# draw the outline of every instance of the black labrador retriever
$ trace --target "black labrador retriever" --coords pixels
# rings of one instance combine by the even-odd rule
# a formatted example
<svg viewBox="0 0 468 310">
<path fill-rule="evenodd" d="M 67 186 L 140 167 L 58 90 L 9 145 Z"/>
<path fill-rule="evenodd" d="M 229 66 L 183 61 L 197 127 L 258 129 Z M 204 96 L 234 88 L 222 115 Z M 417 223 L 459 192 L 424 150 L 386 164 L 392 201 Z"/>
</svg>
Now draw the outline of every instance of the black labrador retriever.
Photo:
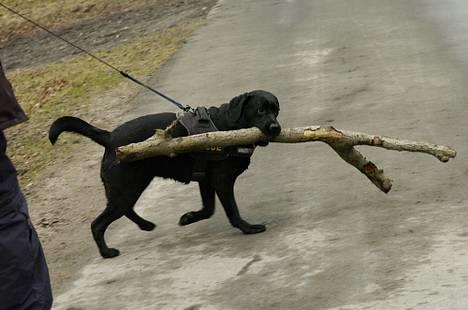
<svg viewBox="0 0 468 310">
<path fill-rule="evenodd" d="M 123 124 L 111 132 L 97 128 L 78 118 L 72 117 L 63 117 L 56 120 L 50 128 L 49 139 L 53 145 L 63 131 L 78 133 L 85 136 L 106 148 L 101 165 L 101 178 L 104 185 L 107 199 L 107 207 L 91 224 L 92 233 L 103 258 L 118 257 L 119 251 L 106 245 L 104 234 L 109 225 L 114 221 L 125 216 L 138 225 L 141 230 L 152 231 L 156 225 L 140 217 L 133 209 L 139 197 L 155 176 L 172 179 L 188 184 L 192 179 L 196 163 L 196 154 L 182 154 L 175 157 L 155 157 L 134 162 L 116 163 L 115 148 L 121 146 L 146 140 L 153 135 L 156 129 L 172 128 L 172 137 L 188 136 L 186 128 L 179 123 L 175 113 L 160 113 L 140 117 Z M 210 160 L 206 162 L 204 177 L 198 180 L 203 205 L 201 210 L 186 213 L 180 218 L 179 225 L 187 225 L 210 217 L 214 214 L 216 192 L 231 224 L 246 234 L 253 234 L 265 231 L 265 225 L 251 225 L 241 217 L 234 196 L 234 185 L 236 178 L 248 168 L 251 156 L 228 156 L 221 160 Z M 272 94 L 266 91 L 256 90 L 233 98 L 230 102 L 217 107 L 208 108 L 209 115 L 217 129 L 222 131 L 256 127 L 264 133 L 268 140 L 258 143 L 264 146 L 272 138 L 280 134 L 281 128 L 277 120 L 279 109 L 278 99 Z"/>
</svg>

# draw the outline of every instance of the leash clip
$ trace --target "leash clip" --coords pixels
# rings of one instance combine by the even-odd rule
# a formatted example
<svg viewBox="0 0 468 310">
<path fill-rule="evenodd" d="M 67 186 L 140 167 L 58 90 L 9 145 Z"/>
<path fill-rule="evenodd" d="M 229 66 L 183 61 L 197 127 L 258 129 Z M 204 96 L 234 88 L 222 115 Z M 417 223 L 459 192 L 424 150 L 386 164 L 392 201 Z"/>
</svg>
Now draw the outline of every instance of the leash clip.
<svg viewBox="0 0 468 310">
<path fill-rule="evenodd" d="M 186 105 L 181 109 L 185 112 L 188 112 L 195 113 L 196 109 L 195 109 L 192 107 L 188 105 Z"/>
</svg>

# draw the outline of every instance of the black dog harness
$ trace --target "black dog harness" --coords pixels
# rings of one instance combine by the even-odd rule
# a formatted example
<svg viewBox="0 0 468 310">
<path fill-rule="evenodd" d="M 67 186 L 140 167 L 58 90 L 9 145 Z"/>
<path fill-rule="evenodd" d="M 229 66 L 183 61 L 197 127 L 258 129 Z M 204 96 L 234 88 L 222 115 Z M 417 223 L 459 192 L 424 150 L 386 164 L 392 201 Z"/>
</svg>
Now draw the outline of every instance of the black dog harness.
<svg viewBox="0 0 468 310">
<path fill-rule="evenodd" d="M 225 160 L 229 157 L 245 157 L 250 158 L 255 149 L 255 145 L 247 145 L 245 146 L 239 146 L 225 147 L 217 146 L 211 147 L 201 152 L 193 153 L 192 156 L 194 157 L 195 161 L 194 167 L 192 175 L 192 180 L 197 181 L 204 179 L 208 162 L 209 161 Z M 193 135 L 217 131 L 218 129 L 213 122 L 206 107 L 198 107 L 193 111 L 185 112 L 178 117 L 178 122 L 185 127 L 189 135 Z"/>
</svg>

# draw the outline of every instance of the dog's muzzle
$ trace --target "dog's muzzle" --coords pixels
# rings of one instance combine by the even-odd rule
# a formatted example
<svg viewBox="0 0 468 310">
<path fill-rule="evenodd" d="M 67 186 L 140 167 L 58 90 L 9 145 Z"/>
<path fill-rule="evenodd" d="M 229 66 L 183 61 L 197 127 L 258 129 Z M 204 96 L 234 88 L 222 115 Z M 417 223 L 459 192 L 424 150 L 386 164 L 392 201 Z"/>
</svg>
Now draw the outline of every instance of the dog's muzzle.
<svg viewBox="0 0 468 310">
<path fill-rule="evenodd" d="M 271 140 L 280 134 L 281 130 L 281 127 L 277 122 L 267 125 L 267 127 L 262 130 L 263 134 L 266 136 L 264 140 L 257 143 L 257 145 L 263 146 L 267 146 Z"/>
<path fill-rule="evenodd" d="M 271 123 L 268 127 L 268 131 L 269 135 L 273 138 L 279 135 L 281 131 L 281 126 L 277 123 Z"/>
</svg>

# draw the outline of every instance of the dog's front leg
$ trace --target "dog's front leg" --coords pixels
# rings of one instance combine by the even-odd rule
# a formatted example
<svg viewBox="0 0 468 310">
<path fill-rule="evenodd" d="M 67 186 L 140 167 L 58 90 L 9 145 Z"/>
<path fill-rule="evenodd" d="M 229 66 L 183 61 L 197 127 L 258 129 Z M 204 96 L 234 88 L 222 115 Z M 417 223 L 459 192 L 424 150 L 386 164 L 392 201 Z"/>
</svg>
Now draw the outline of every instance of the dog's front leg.
<svg viewBox="0 0 468 310">
<path fill-rule="evenodd" d="M 235 227 L 239 229 L 245 234 L 254 234 L 266 231 L 265 225 L 257 224 L 250 224 L 241 218 L 235 199 L 234 194 L 234 181 L 228 180 L 224 180 L 221 182 L 216 182 L 215 190 L 222 204 L 226 214 L 231 224 Z"/>
<path fill-rule="evenodd" d="M 182 216 L 179 221 L 179 225 L 183 226 L 187 225 L 206 219 L 210 218 L 214 213 L 215 207 L 215 191 L 208 181 L 199 181 L 199 187 L 203 205 L 202 209 L 198 211 L 194 211 L 188 212 L 183 215 Z"/>
</svg>

